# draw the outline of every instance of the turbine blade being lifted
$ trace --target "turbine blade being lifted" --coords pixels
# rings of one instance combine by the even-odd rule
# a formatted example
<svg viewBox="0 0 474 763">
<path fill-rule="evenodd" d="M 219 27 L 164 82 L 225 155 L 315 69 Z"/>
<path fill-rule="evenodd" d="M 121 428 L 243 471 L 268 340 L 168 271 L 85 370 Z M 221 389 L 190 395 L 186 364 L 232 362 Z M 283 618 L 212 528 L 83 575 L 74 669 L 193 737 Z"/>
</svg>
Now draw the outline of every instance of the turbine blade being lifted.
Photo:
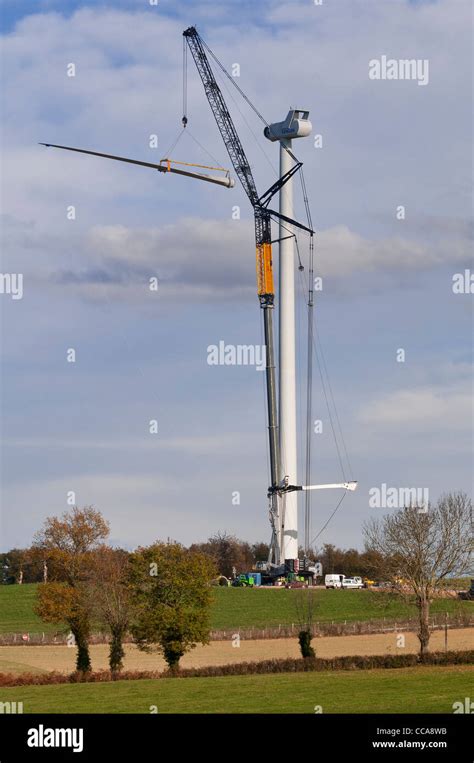
<svg viewBox="0 0 474 763">
<path fill-rule="evenodd" d="M 94 151 L 71 147 L 61 145 L 44 143 L 40 142 L 39 144 L 47 147 L 51 147 L 87 154 L 115 160 L 147 167 L 153 168 L 159 171 L 163 172 L 167 171 L 166 167 L 157 164 L 141 161 Z"/>
<path fill-rule="evenodd" d="M 220 178 L 202 173 L 197 173 L 189 171 L 181 170 L 176 169 L 167 165 L 162 165 L 123 157 L 94 151 L 54 144 L 40 142 L 39 145 L 61 149 L 115 160 L 123 162 L 151 168 L 164 173 L 171 173 L 189 177 L 224 186 L 231 189 L 234 185 L 234 180 L 229 177 Z"/>
</svg>

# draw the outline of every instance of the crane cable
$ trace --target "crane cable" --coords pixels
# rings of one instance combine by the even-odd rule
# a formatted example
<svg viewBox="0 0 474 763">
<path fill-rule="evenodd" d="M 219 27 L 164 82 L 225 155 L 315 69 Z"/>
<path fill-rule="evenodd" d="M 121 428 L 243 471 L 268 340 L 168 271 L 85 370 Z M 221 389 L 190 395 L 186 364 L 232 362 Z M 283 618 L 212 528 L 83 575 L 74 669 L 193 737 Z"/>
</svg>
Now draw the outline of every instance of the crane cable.
<svg viewBox="0 0 474 763">
<path fill-rule="evenodd" d="M 314 317 L 314 294 L 313 290 L 314 266 L 314 246 L 313 237 L 311 235 L 309 251 L 309 283 L 307 309 L 307 377 L 306 382 L 307 386 L 306 405 L 306 454 L 305 477 L 306 485 L 312 484 L 311 475 L 311 452 L 312 418 L 312 382 L 313 360 L 313 339 Z M 309 553 L 309 540 L 311 516 L 311 497 L 312 491 L 305 491 L 305 551 Z"/>
<path fill-rule="evenodd" d="M 322 348 L 321 344 L 317 348 L 314 333 L 319 341 L 319 336 L 316 327 L 312 338 L 313 349 L 316 358 L 323 394 L 325 401 L 332 433 L 338 458 L 339 463 L 344 481 L 347 481 L 346 472 L 341 453 L 341 448 L 339 447 L 338 438 L 328 395 L 327 386 L 329 389 L 329 379 L 326 364 L 322 364 Z M 331 396 L 331 401 L 336 413 L 337 409 L 333 396 Z M 300 285 L 304 299 L 304 292 L 300 280 Z M 328 379 L 324 378 L 323 369 Z M 338 416 L 335 417 L 339 420 Z M 342 440 L 343 437 L 341 432 Z M 347 451 L 344 447 L 346 453 Z"/>
<path fill-rule="evenodd" d="M 200 37 L 201 42 L 209 54 L 227 78 L 234 86 L 246 102 L 265 126 L 269 128 L 271 126 L 240 87 L 235 80 L 227 71 L 224 66 L 210 48 L 204 40 Z M 298 164 L 298 160 L 291 150 L 286 145 L 282 144 L 284 148 L 294 161 Z"/>
<path fill-rule="evenodd" d="M 269 126 L 267 122 L 263 116 L 253 104 L 240 87 L 236 82 L 234 78 L 228 73 L 224 66 L 202 38 L 200 38 L 201 42 L 209 54 L 224 74 L 232 83 L 236 88 L 240 94 L 262 122 L 265 126 Z"/>
<path fill-rule="evenodd" d="M 187 113 L 187 44 L 186 39 L 183 35 L 183 51 L 182 74 L 183 81 L 182 85 L 183 107 L 183 114 L 182 121 L 183 129 L 185 129 L 188 122 Z"/>
<path fill-rule="evenodd" d="M 353 475 L 351 463 L 349 458 L 340 420 L 331 385 L 323 350 L 317 327 L 315 325 L 312 340 L 313 348 L 315 351 L 321 383 L 334 441 L 344 481 L 346 481 L 345 471 L 342 459 L 330 404 L 329 399 L 332 403 L 343 450 L 351 476 Z M 336 505 L 334 509 L 318 533 L 308 543 L 308 549 L 310 549 L 315 540 L 323 533 L 339 509 L 347 493 L 347 488 Z M 311 513 L 308 520 L 305 512 L 305 537 L 306 539 L 307 520 L 309 528 L 308 538 L 310 533 L 311 519 Z M 316 335 L 317 341 L 317 347 L 316 344 L 314 335 Z M 327 393 L 326 385 L 329 391 L 329 398 Z M 307 406 L 307 412 L 311 408 Z M 303 287 L 300 279 L 300 286 Z M 307 381 L 311 382 L 311 378 Z M 302 293 L 304 298 L 303 288 Z"/>
<path fill-rule="evenodd" d="M 312 385 L 313 363 L 314 323 L 314 236 L 310 233 L 309 251 L 308 293 L 307 310 L 307 341 L 306 416 L 306 447 L 305 480 L 307 485 L 312 484 L 311 473 L 311 450 L 312 428 Z M 312 492 L 306 490 L 305 495 L 304 530 L 305 552 L 309 554 L 310 543 L 309 538 L 311 530 L 311 514 Z M 303 199 L 309 228 L 313 229 L 312 219 L 303 168 L 300 167 L 300 177 Z"/>
<path fill-rule="evenodd" d="M 332 519 L 335 515 L 342 503 L 348 491 L 347 492 L 347 488 L 342 495 L 338 503 L 326 522 L 318 533 L 312 539 L 309 544 L 310 548 L 314 542 L 323 532 L 329 524 Z"/>
</svg>

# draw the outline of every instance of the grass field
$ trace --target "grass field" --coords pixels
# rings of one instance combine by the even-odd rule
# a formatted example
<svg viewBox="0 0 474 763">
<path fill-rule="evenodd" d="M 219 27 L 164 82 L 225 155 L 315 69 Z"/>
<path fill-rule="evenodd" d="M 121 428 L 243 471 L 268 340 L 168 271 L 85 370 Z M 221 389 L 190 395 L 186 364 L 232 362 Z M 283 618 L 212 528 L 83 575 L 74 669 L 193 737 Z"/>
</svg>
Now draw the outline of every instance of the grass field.
<svg viewBox="0 0 474 763">
<path fill-rule="evenodd" d="M 222 630 L 230 628 L 261 628 L 289 624 L 296 621 L 295 596 L 298 590 L 277 589 L 217 588 L 214 592 L 214 603 L 212 613 L 212 628 Z M 365 621 L 383 619 L 404 619 L 417 616 L 415 610 L 400 600 L 387 600 L 383 593 L 367 590 L 333 590 L 317 589 L 314 593 L 316 600 L 315 621 L 323 622 Z M 37 584 L 0 586 L 0 632 L 53 632 L 57 630 L 56 626 L 43 623 L 33 612 Z M 440 599 L 432 604 L 432 613 L 474 612 L 474 603 L 453 599 Z"/>
<path fill-rule="evenodd" d="M 295 597 L 300 591 L 288 589 L 267 589 L 255 590 L 239 588 L 222 588 L 215 591 L 215 604 L 213 610 L 213 629 L 223 629 L 239 626 L 243 628 L 254 627 L 269 627 L 296 622 Z M 335 590 L 317 589 L 314 593 L 316 599 L 315 622 L 344 622 L 376 620 L 385 617 L 391 619 L 401 619 L 416 617 L 416 610 L 400 600 L 392 599 L 388 602 L 386 596 L 379 592 L 367 590 Z M 474 603 L 453 599 L 443 599 L 433 603 L 432 613 L 471 611 L 474 615 Z"/>
<path fill-rule="evenodd" d="M 156 706 L 158 713 L 259 713 L 264 712 L 315 713 L 315 706 L 321 706 L 323 713 L 450 713 L 454 702 L 471 695 L 474 675 L 473 667 L 403 669 L 338 672 L 326 674 L 317 673 L 152 680 L 118 681 L 113 683 L 15 687 L 1 689 L 1 701 L 23 702 L 23 713 L 149 713 L 151 706 Z"/>
<path fill-rule="evenodd" d="M 37 584 L 27 584 L 23 585 L 4 585 L 0 586 L 0 633 L 13 632 L 19 633 L 28 631 L 31 632 L 53 632 L 57 630 L 56 626 L 44 623 L 34 612 Z"/>
</svg>

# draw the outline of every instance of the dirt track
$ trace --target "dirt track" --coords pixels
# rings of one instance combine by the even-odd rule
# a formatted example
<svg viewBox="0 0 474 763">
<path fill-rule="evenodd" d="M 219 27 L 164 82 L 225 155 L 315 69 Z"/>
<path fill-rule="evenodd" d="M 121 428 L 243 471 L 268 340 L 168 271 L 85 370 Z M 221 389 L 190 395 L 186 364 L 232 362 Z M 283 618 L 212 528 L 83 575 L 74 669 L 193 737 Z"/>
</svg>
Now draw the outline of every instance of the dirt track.
<svg viewBox="0 0 474 763">
<path fill-rule="evenodd" d="M 233 646 L 231 641 L 218 641 L 204 647 L 198 646 L 181 660 L 182 667 L 194 667 L 300 656 L 296 637 L 292 639 L 253 640 L 241 640 L 240 647 Z M 328 657 L 348 655 L 370 655 L 392 653 L 409 653 L 418 651 L 418 641 L 415 634 L 405 632 L 405 646 L 397 645 L 397 634 L 392 633 L 365 635 L 315 638 L 312 643 L 318 657 Z M 49 671 L 71 672 L 74 668 L 75 649 L 64 646 L 12 646 L 0 647 L 0 672 Z M 166 666 L 160 655 L 140 653 L 134 645 L 126 644 L 125 668 L 132 670 L 162 670 Z M 474 649 L 474 628 L 452 630 L 448 634 L 448 650 Z M 92 645 L 90 651 L 94 670 L 107 668 L 108 645 Z M 444 650 L 444 631 L 434 631 L 429 645 L 432 651 Z"/>
</svg>

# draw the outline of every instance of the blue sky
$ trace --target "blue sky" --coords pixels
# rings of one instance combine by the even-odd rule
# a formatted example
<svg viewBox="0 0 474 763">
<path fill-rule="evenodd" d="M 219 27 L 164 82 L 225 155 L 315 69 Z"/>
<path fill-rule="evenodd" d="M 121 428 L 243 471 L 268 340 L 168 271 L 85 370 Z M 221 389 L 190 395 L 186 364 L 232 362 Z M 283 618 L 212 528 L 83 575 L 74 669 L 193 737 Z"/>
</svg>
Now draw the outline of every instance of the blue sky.
<svg viewBox="0 0 474 763">
<path fill-rule="evenodd" d="M 1 295 L 3 355 L 2 548 L 27 544 L 46 516 L 67 510 L 67 491 L 74 491 L 78 505 L 95 504 L 111 522 L 113 541 L 130 547 L 167 536 L 189 543 L 224 529 L 250 541 L 268 539 L 266 498 L 267 470 L 263 375 L 250 366 L 214 367 L 207 364 L 207 346 L 223 341 L 236 344 L 262 343 L 261 318 L 255 293 L 252 215 L 244 193 L 156 174 L 149 170 L 43 149 L 37 141 L 57 142 L 157 162 L 180 131 L 182 30 L 194 22 L 226 67 L 241 65 L 239 84 L 270 122 L 283 119 L 291 104 L 309 109 L 315 132 L 323 135 L 323 148 L 314 148 L 312 138 L 295 142 L 295 151 L 303 161 L 317 237 L 317 267 L 324 280 L 316 318 L 358 490 L 348 496 L 318 542 L 360 546 L 362 521 L 382 510 L 369 508 L 369 489 L 377 485 L 428 487 L 434 501 L 444 490 L 472 490 L 472 294 L 453 294 L 452 275 L 470 267 L 472 233 L 470 184 L 471 105 L 469 3 L 459 0 L 432 2 L 312 2 L 225 3 L 162 2 L 154 9 L 145 2 L 68 2 L 15 2 L 2 2 L 3 90 L 2 273 L 24 273 L 24 299 Z M 245 121 L 223 87 L 261 190 L 275 181 L 279 148 L 263 139 L 260 122 L 239 102 Z M 191 59 L 189 63 L 189 132 L 225 166 L 230 166 Z M 318 376 L 315 371 L 314 416 L 323 420 L 324 432 L 313 439 L 314 479 L 329 483 L 341 477 Z M 368 61 L 380 57 L 429 59 L 430 82 L 368 80 Z M 313 502 L 313 535 L 322 527 L 338 499 L 328 493 Z M 178 159 L 208 163 L 209 157 L 185 134 L 174 153 Z M 300 366 L 304 369 L 304 304 L 299 296 L 298 311 Z M 158 295 L 146 290 L 149 276 L 161 279 Z M 301 195 L 296 194 L 295 215 L 304 217 Z M 158 435 L 148 434 L 149 419 L 158 419 Z M 396 205 L 406 206 L 406 220 L 396 220 Z M 76 364 L 66 363 L 67 348 L 76 349 Z M 69 62 L 76 63 L 76 78 L 65 76 Z M 396 363 L 397 348 L 405 348 L 406 362 Z M 68 205 L 76 206 L 76 220 L 65 217 Z M 232 220 L 232 206 L 241 206 L 241 220 Z M 304 377 L 300 373 L 298 399 L 304 400 Z M 157 133 L 158 149 L 149 148 L 149 135 Z M 240 506 L 232 505 L 232 492 L 240 491 Z M 304 237 L 300 243 L 303 260 L 308 253 Z"/>
</svg>

